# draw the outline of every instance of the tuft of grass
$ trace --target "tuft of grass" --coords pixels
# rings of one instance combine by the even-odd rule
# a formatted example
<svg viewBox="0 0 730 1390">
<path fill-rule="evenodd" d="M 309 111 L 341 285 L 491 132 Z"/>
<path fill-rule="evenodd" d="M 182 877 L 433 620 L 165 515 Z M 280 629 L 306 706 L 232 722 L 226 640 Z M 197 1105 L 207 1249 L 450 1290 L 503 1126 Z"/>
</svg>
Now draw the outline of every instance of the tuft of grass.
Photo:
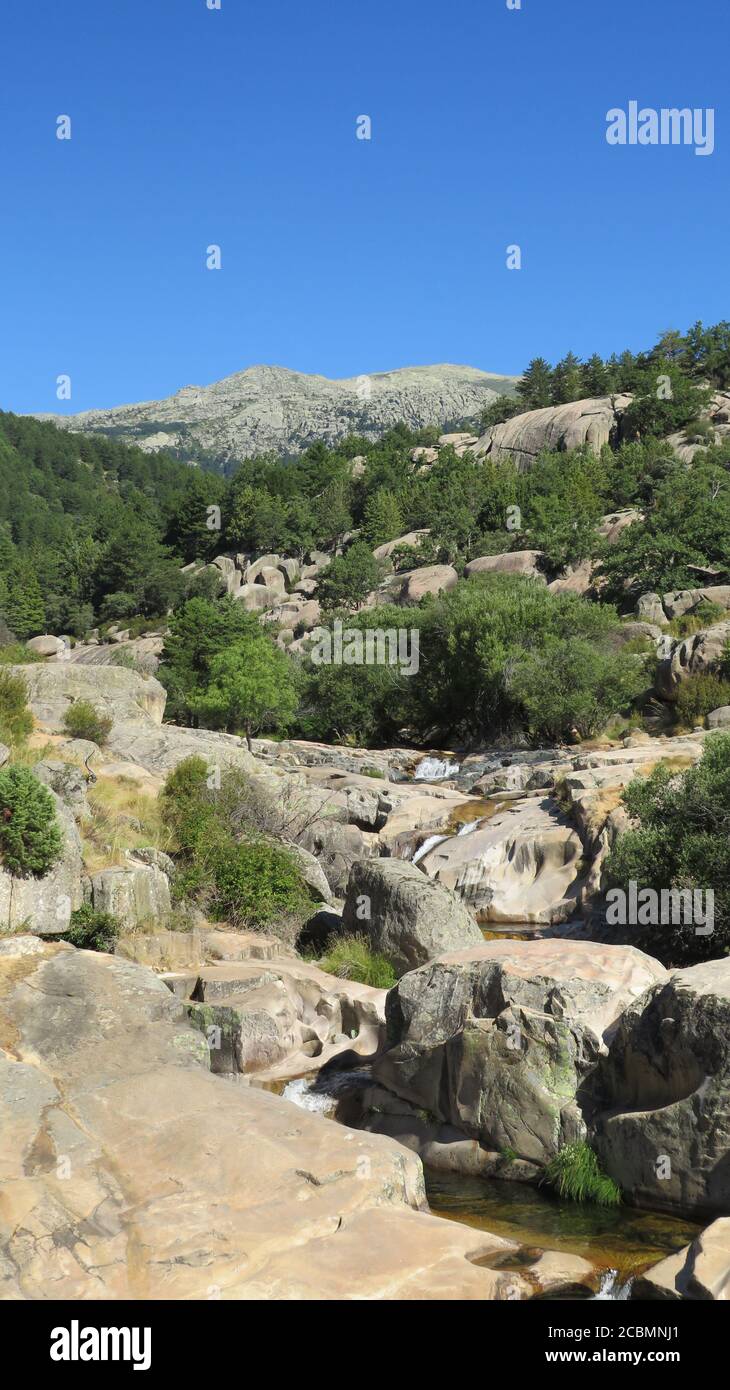
<svg viewBox="0 0 730 1390">
<path fill-rule="evenodd" d="M 621 1192 L 616 1183 L 602 1171 L 596 1153 L 584 1142 L 576 1142 L 564 1146 L 550 1163 L 546 1166 L 543 1180 L 548 1182 L 561 1197 L 580 1203 L 587 1202 L 606 1207 L 621 1205 Z"/>
<path fill-rule="evenodd" d="M 159 803 L 154 796 L 141 791 L 137 782 L 130 778 L 121 776 L 113 778 L 102 777 L 87 792 L 92 817 L 81 826 L 84 864 L 88 873 L 124 862 L 124 852 L 145 846 L 151 846 L 169 853 L 174 847 L 174 836 L 162 820 Z"/>
<path fill-rule="evenodd" d="M 367 939 L 362 935 L 332 937 L 327 943 L 324 956 L 316 962 L 320 969 L 342 979 L 353 980 L 368 986 L 384 989 L 391 989 L 396 983 L 396 976 L 392 965 L 383 955 L 373 952 Z"/>
</svg>

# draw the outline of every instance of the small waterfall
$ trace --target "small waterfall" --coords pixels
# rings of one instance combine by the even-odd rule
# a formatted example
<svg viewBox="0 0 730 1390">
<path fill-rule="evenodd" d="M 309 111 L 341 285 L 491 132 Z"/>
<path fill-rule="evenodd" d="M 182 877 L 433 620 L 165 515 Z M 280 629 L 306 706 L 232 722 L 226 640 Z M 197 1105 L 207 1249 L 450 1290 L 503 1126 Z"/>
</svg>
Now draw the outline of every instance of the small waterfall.
<svg viewBox="0 0 730 1390">
<path fill-rule="evenodd" d="M 282 1097 L 302 1109 L 325 1115 L 334 1116 L 339 1099 L 343 1094 L 372 1085 L 371 1072 L 358 1070 L 350 1070 L 296 1078 L 288 1082 L 281 1093 Z"/>
<path fill-rule="evenodd" d="M 425 757 L 418 765 L 415 771 L 414 780 L 433 781 L 439 781 L 457 775 L 461 765 L 457 762 L 430 757 Z"/>
<path fill-rule="evenodd" d="M 459 828 L 457 834 L 459 837 L 467 835 L 475 831 L 480 825 L 482 823 L 483 817 L 479 817 L 473 821 L 462 824 Z"/>
<path fill-rule="evenodd" d="M 434 847 L 450 837 L 443 835 L 434 835 L 427 838 L 416 851 L 411 862 L 415 865 Z"/>
<path fill-rule="evenodd" d="M 633 1283 L 633 1278 L 628 1279 L 623 1285 L 619 1281 L 619 1272 L 615 1269 L 605 1270 L 602 1275 L 599 1290 L 593 1297 L 593 1301 L 625 1301 L 629 1300 Z"/>
</svg>

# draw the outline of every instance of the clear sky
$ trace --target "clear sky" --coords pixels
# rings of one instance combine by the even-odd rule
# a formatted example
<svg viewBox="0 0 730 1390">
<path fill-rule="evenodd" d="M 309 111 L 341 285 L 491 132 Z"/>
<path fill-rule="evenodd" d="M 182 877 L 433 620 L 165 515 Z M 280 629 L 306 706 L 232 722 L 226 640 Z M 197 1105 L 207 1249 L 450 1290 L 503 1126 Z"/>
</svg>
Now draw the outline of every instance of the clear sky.
<svg viewBox="0 0 730 1390">
<path fill-rule="evenodd" d="M 523 0 L 519 11 L 500 0 L 225 0 L 217 12 L 203 0 L 6 0 L 0 20 L 2 156 L 0 406 L 19 411 L 73 411 L 165 396 L 187 384 L 205 384 L 259 362 L 340 377 L 433 362 L 465 363 L 495 372 L 517 373 L 531 356 L 642 348 L 666 327 L 728 318 L 730 128 L 727 113 L 730 6 L 727 0 Z M 634 99 L 642 106 L 715 108 L 715 153 L 701 158 L 689 147 L 609 147 L 605 113 Z M 71 375 L 72 401 L 56 400 L 56 377 Z M 523 269 L 507 271 L 506 246 L 521 246 Z M 372 140 L 356 139 L 356 119 L 365 114 L 372 120 Z M 222 270 L 206 270 L 206 247 L 221 246 Z M 56 139 L 57 116 L 71 116 L 71 141 Z"/>
</svg>

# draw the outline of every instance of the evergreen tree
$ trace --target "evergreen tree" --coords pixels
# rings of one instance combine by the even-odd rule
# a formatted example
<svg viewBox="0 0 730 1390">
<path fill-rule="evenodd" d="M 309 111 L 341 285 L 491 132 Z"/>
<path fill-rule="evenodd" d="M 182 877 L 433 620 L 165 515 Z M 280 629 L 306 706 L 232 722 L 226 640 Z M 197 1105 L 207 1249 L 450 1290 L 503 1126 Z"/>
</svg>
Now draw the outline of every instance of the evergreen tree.
<svg viewBox="0 0 730 1390">
<path fill-rule="evenodd" d="M 392 492 L 384 488 L 379 488 L 367 501 L 365 509 L 364 534 L 371 546 L 376 547 L 397 537 L 402 533 L 402 518 L 397 498 Z"/>
<path fill-rule="evenodd" d="M 14 564 L 5 576 L 5 591 L 3 597 L 3 615 L 9 627 L 19 639 L 24 640 L 32 636 L 41 634 L 45 628 L 45 608 L 41 589 L 34 569 L 30 561 L 21 559 Z"/>
<path fill-rule="evenodd" d="M 610 383 L 608 370 L 599 354 L 593 354 L 581 368 L 581 398 L 599 398 L 608 394 Z"/>
<path fill-rule="evenodd" d="M 516 388 L 526 410 L 531 410 L 546 407 L 551 404 L 551 392 L 552 370 L 549 363 L 544 359 L 539 357 L 531 360 L 522 378 Z"/>
<path fill-rule="evenodd" d="M 571 402 L 581 398 L 582 392 L 582 373 L 580 361 L 571 351 L 557 364 L 552 373 L 551 390 L 551 404 L 558 405 Z"/>
</svg>

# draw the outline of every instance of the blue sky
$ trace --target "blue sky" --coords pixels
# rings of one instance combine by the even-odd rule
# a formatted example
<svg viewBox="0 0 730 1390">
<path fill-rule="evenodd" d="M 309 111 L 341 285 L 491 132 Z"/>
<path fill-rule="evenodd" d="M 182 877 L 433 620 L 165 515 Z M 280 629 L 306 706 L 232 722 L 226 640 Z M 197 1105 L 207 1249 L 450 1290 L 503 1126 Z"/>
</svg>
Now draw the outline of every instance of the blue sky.
<svg viewBox="0 0 730 1390">
<path fill-rule="evenodd" d="M 662 328 L 728 317 L 729 131 L 726 116 L 730 15 L 727 0 L 525 0 L 520 10 L 508 10 L 506 0 L 222 0 L 219 12 L 199 0 L 26 0 L 3 7 L 1 100 L 3 214 L 0 223 L 0 404 L 5 409 L 73 411 L 165 396 L 189 383 L 205 384 L 260 361 L 335 377 L 432 362 L 466 363 L 496 372 L 519 372 L 530 357 L 647 347 Z M 644 106 L 715 108 L 715 153 L 702 158 L 686 147 L 608 147 L 605 112 L 632 99 Z M 222 246 L 222 271 L 205 269 L 205 250 L 212 242 Z M 56 377 L 71 376 L 71 402 L 56 401 Z M 523 269 L 507 271 L 505 247 L 522 248 Z M 372 140 L 356 140 L 356 117 L 371 116 Z M 56 139 L 56 118 L 71 115 L 72 140 Z"/>
</svg>

